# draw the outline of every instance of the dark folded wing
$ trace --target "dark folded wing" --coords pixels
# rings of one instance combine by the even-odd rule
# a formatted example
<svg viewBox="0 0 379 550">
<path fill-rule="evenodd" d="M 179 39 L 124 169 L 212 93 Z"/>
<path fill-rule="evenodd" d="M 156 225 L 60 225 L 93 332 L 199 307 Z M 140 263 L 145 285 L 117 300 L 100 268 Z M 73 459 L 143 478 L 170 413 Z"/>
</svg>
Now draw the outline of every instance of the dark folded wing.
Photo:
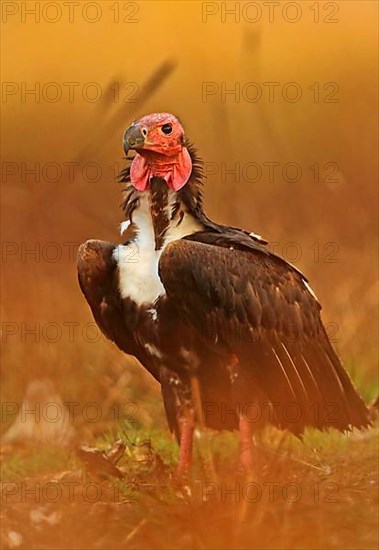
<svg viewBox="0 0 379 550">
<path fill-rule="evenodd" d="M 90 307 L 96 322 L 106 337 L 113 341 L 121 350 L 128 354 L 135 356 L 149 371 L 159 382 L 159 373 L 158 368 L 154 366 L 142 347 L 136 342 L 127 322 L 119 292 L 117 266 L 113 254 L 116 244 L 97 240 L 90 240 L 80 246 L 78 253 L 78 278 L 81 289 Z"/>
<path fill-rule="evenodd" d="M 266 399 L 274 406 L 274 423 L 298 433 L 308 424 L 319 427 L 330 426 L 345 430 L 351 426 L 367 426 L 368 411 L 330 344 L 320 318 L 320 307 L 300 273 L 282 259 L 266 252 L 236 249 L 228 243 L 220 246 L 193 241 L 189 238 L 169 244 L 160 258 L 159 273 L 169 298 L 176 304 L 178 313 L 203 336 L 204 344 L 212 347 L 216 350 L 237 355 L 241 369 L 237 386 L 245 401 L 259 393 L 261 400 Z M 295 411 L 284 410 L 291 402 L 298 406 L 300 417 L 293 420 Z"/>
</svg>

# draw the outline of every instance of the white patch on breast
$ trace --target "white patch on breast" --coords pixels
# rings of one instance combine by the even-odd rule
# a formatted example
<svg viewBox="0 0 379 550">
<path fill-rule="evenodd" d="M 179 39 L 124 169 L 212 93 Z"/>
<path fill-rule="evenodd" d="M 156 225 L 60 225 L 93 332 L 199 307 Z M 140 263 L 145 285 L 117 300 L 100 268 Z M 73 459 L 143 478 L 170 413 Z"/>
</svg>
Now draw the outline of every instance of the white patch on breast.
<svg viewBox="0 0 379 550">
<path fill-rule="evenodd" d="M 130 298 L 135 301 L 138 305 L 147 304 L 152 304 L 161 296 L 165 294 L 164 288 L 158 275 L 158 270 L 159 252 L 155 250 L 155 246 L 154 231 L 149 206 L 147 194 L 140 196 L 140 205 L 133 213 L 133 222 L 136 226 L 138 230 L 138 234 L 134 240 L 126 245 L 121 245 L 117 246 L 114 252 L 114 257 L 117 262 L 119 270 L 119 287 L 122 298 Z"/>
<path fill-rule="evenodd" d="M 179 225 L 178 224 L 180 217 L 179 212 L 175 219 L 171 222 L 169 227 L 166 233 L 165 240 L 163 248 L 173 241 L 178 240 L 186 236 L 194 233 L 203 229 L 202 224 L 192 216 L 187 213 L 184 214 L 184 216 Z M 172 193 L 169 203 L 170 210 L 174 205 L 176 193 Z"/>
<path fill-rule="evenodd" d="M 165 295 L 165 290 L 158 274 L 159 259 L 165 247 L 171 242 L 202 229 L 202 225 L 190 215 L 186 213 L 178 227 L 179 216 L 172 220 L 171 226 L 167 231 L 163 247 L 159 252 L 155 250 L 154 230 L 150 210 L 148 192 L 141 193 L 139 207 L 133 211 L 133 223 L 136 227 L 137 234 L 134 240 L 126 245 L 120 245 L 116 247 L 113 254 L 119 268 L 119 290 L 122 298 L 130 298 L 139 305 L 153 305 L 158 298 Z M 170 211 L 175 199 L 175 195 L 173 192 L 169 202 Z"/>
</svg>

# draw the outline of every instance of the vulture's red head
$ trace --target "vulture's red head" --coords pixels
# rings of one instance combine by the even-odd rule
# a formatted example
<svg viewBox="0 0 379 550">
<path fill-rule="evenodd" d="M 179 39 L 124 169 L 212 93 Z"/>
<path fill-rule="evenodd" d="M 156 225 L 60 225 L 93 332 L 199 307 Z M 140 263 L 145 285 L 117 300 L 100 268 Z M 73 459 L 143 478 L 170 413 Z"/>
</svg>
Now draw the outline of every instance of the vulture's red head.
<svg viewBox="0 0 379 550">
<path fill-rule="evenodd" d="M 131 183 L 140 191 L 144 191 L 149 188 L 150 180 L 154 176 L 163 178 L 171 189 L 178 191 L 186 184 L 190 177 L 192 169 L 192 163 L 190 155 L 185 145 L 184 129 L 179 121 L 174 115 L 167 113 L 154 113 L 143 117 L 137 120 L 125 131 L 123 140 L 125 153 L 132 149 L 137 152 L 132 162 L 130 171 Z"/>
</svg>

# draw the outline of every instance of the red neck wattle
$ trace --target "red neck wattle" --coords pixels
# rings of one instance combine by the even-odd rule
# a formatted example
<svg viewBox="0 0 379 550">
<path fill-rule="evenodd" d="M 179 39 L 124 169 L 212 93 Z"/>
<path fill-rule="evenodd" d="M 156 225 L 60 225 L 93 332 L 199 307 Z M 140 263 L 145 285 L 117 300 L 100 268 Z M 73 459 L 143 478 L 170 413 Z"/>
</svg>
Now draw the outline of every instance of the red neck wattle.
<svg viewBox="0 0 379 550">
<path fill-rule="evenodd" d="M 130 172 L 131 182 L 138 191 L 145 191 L 148 187 L 151 178 L 155 176 L 165 179 L 168 186 L 176 192 L 180 190 L 187 182 L 191 174 L 192 168 L 192 161 L 189 152 L 184 146 L 178 153 L 170 157 L 150 152 L 141 154 L 137 153 L 131 164 Z"/>
</svg>

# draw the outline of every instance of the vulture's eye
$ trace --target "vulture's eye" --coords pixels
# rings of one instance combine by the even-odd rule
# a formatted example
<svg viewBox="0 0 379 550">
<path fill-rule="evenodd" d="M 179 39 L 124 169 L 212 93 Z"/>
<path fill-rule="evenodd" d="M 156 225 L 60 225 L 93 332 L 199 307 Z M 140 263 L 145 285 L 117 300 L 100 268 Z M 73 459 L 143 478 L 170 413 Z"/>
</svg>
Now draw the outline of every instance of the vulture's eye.
<svg viewBox="0 0 379 550">
<path fill-rule="evenodd" d="M 168 123 L 162 126 L 161 129 L 164 134 L 168 135 L 172 133 L 172 125 Z"/>
</svg>

